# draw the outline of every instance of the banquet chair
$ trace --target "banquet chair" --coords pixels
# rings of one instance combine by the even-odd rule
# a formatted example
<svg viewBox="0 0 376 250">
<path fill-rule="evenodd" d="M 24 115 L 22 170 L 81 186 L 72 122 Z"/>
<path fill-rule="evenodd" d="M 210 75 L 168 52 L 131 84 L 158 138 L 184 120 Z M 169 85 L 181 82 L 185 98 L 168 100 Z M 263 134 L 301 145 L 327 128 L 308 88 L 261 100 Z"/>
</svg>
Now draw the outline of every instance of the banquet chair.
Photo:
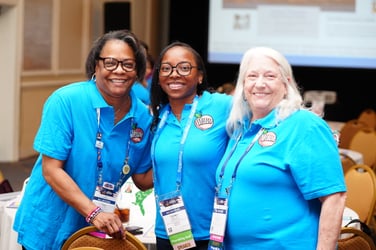
<svg viewBox="0 0 376 250">
<path fill-rule="evenodd" d="M 340 153 L 340 157 L 343 171 L 344 174 L 353 166 L 357 164 L 355 160 L 350 156 L 349 155 L 344 153 Z"/>
<path fill-rule="evenodd" d="M 374 219 L 373 217 L 376 199 L 376 177 L 375 173 L 368 165 L 364 164 L 356 164 L 346 171 L 345 176 L 344 176 L 347 188 L 347 192 L 346 207 L 348 207 L 355 211 L 359 215 L 359 219 L 366 224 L 371 227 L 374 223 Z"/>
<path fill-rule="evenodd" d="M 354 135 L 350 142 L 349 147 L 350 150 L 353 150 L 361 153 L 363 157 L 363 163 L 364 163 L 369 166 L 373 169 L 375 170 L 376 160 L 376 133 L 374 129 L 361 129 Z"/>
<path fill-rule="evenodd" d="M 340 148 L 349 149 L 350 142 L 355 134 L 360 130 L 367 127 L 366 123 L 360 122 L 356 119 L 353 119 L 346 122 L 345 123 L 342 127 L 340 131 L 340 134 L 339 145 L 338 145 Z"/>
<path fill-rule="evenodd" d="M 91 233 L 98 233 L 98 229 L 93 226 L 87 226 L 77 231 L 70 236 L 62 246 L 61 250 L 69 250 L 86 249 L 82 247 L 94 247 L 101 250 L 114 250 L 112 249 L 121 250 L 144 250 L 148 249 L 145 246 L 138 238 L 127 231 L 125 240 L 121 239 L 107 238 L 100 237 L 92 235 Z"/>
<path fill-rule="evenodd" d="M 0 172 L 0 194 L 5 193 L 9 193 L 13 192 L 13 189 L 8 179 L 6 179 L 1 171 Z"/>
<path fill-rule="evenodd" d="M 371 237 L 362 231 L 358 229 L 349 227 L 343 227 L 340 232 L 340 236 L 338 242 L 338 250 L 376 250 L 376 247 Z M 341 237 L 342 235 L 346 237 Z"/>
<path fill-rule="evenodd" d="M 367 108 L 362 111 L 358 117 L 358 121 L 363 123 L 367 125 L 368 127 L 372 129 L 376 129 L 376 112 L 375 110 L 371 108 Z"/>
</svg>

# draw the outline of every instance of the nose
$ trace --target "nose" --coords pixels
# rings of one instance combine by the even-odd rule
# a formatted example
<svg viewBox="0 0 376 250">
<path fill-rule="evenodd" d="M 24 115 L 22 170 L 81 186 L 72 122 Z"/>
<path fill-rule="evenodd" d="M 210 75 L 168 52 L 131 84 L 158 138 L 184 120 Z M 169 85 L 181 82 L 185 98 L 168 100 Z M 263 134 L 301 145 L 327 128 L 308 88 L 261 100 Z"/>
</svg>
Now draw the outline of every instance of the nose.
<svg viewBox="0 0 376 250">
<path fill-rule="evenodd" d="M 255 85 L 260 86 L 265 86 L 265 80 L 264 76 L 260 75 L 255 81 Z"/>
<path fill-rule="evenodd" d="M 125 70 L 123 68 L 122 62 L 119 61 L 116 66 L 114 70 L 112 71 L 119 71 L 120 69 L 121 72 L 125 72 Z"/>
<path fill-rule="evenodd" d="M 171 71 L 170 76 L 180 76 L 180 74 L 178 72 L 177 67 L 172 67 Z"/>
</svg>

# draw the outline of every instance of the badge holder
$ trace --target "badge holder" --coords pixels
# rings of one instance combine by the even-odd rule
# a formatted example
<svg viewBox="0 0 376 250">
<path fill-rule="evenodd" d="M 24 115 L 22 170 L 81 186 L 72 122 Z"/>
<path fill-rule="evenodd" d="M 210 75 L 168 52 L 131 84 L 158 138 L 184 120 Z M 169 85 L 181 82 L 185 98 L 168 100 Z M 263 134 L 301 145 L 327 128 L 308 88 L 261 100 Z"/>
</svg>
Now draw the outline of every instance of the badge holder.
<svg viewBox="0 0 376 250">
<path fill-rule="evenodd" d="M 158 203 L 160 207 L 160 212 L 164 222 L 167 234 L 172 245 L 174 250 L 182 250 L 191 248 L 196 246 L 193 236 L 188 216 L 186 210 L 184 206 L 183 198 L 178 191 L 167 194 L 158 197 Z"/>
<path fill-rule="evenodd" d="M 226 226 L 228 210 L 228 199 L 224 198 L 215 197 L 211 223 L 210 230 L 210 239 L 209 243 L 208 250 L 220 250 L 224 249 L 223 245 L 224 237 Z"/>
<path fill-rule="evenodd" d="M 104 212 L 108 212 L 113 213 L 114 211 L 117 198 L 117 193 L 116 193 L 112 190 L 108 188 L 106 188 L 106 184 L 108 185 L 108 183 L 104 183 L 105 184 L 101 187 L 97 186 L 94 194 L 93 201 L 97 206 L 101 207 Z"/>
</svg>

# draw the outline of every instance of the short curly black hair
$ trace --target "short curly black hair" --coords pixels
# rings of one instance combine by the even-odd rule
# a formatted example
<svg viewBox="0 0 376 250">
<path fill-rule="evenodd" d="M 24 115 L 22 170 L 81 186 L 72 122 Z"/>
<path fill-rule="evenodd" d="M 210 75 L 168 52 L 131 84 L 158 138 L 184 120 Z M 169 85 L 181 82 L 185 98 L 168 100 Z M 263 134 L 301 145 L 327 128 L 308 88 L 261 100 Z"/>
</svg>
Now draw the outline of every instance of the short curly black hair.
<svg viewBox="0 0 376 250">
<path fill-rule="evenodd" d="M 87 57 L 86 62 L 86 75 L 88 79 L 92 78 L 95 73 L 95 69 L 97 61 L 99 58 L 101 52 L 106 43 L 110 40 L 121 40 L 128 44 L 132 49 L 135 55 L 136 66 L 137 74 L 137 80 L 142 80 L 144 77 L 146 69 L 146 51 L 141 41 L 137 38 L 135 34 L 128 30 L 117 30 L 115 31 L 110 31 L 97 39 L 94 43 Z"/>
</svg>

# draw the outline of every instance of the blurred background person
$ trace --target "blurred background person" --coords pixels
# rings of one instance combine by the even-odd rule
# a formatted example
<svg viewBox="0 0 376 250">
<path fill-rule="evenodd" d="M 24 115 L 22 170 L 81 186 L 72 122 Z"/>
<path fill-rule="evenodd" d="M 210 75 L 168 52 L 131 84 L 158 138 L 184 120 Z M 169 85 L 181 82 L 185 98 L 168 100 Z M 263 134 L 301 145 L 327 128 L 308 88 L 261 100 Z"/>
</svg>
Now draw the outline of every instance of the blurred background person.
<svg viewBox="0 0 376 250">
<path fill-rule="evenodd" d="M 148 45 L 144 42 L 142 42 L 142 43 L 145 48 L 147 53 L 146 70 L 144 78 L 140 81 L 136 81 L 132 88 L 136 95 L 141 101 L 147 105 L 151 104 L 150 103 L 150 92 L 152 75 L 153 75 L 154 60 L 153 56 L 149 53 L 149 49 Z"/>
<path fill-rule="evenodd" d="M 219 93 L 223 93 L 229 95 L 233 95 L 235 88 L 235 84 L 231 82 L 227 82 L 223 84 L 218 87 L 217 87 L 216 91 Z"/>
</svg>

